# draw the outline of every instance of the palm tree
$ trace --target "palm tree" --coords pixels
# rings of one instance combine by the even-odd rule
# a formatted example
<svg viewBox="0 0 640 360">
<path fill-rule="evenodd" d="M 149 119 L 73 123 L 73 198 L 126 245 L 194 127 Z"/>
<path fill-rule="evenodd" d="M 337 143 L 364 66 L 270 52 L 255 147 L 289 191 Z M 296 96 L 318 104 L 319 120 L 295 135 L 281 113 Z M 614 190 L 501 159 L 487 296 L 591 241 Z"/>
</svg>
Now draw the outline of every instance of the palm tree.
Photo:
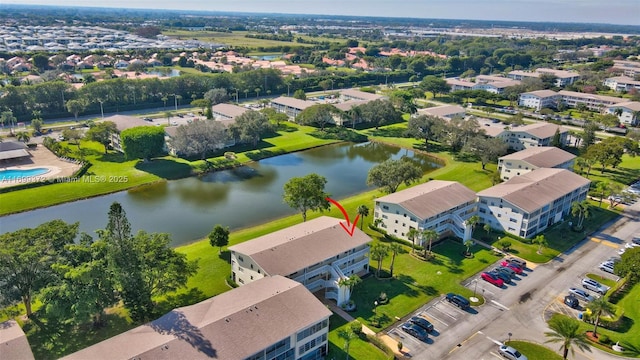
<svg viewBox="0 0 640 360">
<path fill-rule="evenodd" d="M 393 242 L 395 243 L 391 243 L 388 247 L 392 254 L 392 257 L 390 267 L 390 274 L 392 278 L 393 276 L 394 264 L 397 254 L 402 251 L 402 247 L 400 244 Z"/>
<path fill-rule="evenodd" d="M 580 202 L 573 202 L 572 204 L 571 211 L 572 215 L 578 217 L 578 223 L 576 227 L 578 230 L 582 229 L 583 221 L 586 218 L 590 217 L 589 210 L 590 205 L 587 200 L 584 200 Z"/>
<path fill-rule="evenodd" d="M 435 230 L 431 229 L 427 229 L 421 232 L 422 241 L 428 241 L 428 253 L 431 254 L 432 252 L 432 244 L 433 240 L 436 240 L 439 236 L 439 235 Z M 425 257 L 427 252 L 425 248 Z"/>
<path fill-rule="evenodd" d="M 377 243 L 370 247 L 370 258 L 377 261 L 377 266 L 376 277 L 379 277 L 382 265 L 382 261 L 388 256 L 388 250 L 389 252 L 388 246 L 385 245 L 380 243 Z"/>
<path fill-rule="evenodd" d="M 361 230 L 363 229 L 363 225 L 365 217 L 369 215 L 369 208 L 365 205 L 361 205 L 357 208 L 357 212 L 361 217 L 361 221 L 360 226 Z"/>
<path fill-rule="evenodd" d="M 347 327 L 347 329 L 343 329 L 338 331 L 338 333 L 339 337 L 345 340 L 345 343 L 343 348 L 346 354 L 346 359 L 349 360 L 349 354 L 350 342 L 358 336 L 352 331 L 352 330 Z"/>
<path fill-rule="evenodd" d="M 539 246 L 537 252 L 537 254 L 541 254 L 543 248 L 547 246 L 549 244 L 548 243 L 544 235 L 537 235 L 532 241 L 532 243 L 540 245 Z"/>
<path fill-rule="evenodd" d="M 170 111 L 168 111 L 164 113 L 164 115 L 167 119 L 167 124 L 170 125 L 170 119 L 173 115 L 174 114 Z"/>
<path fill-rule="evenodd" d="M 16 133 L 17 140 L 25 143 L 29 141 L 30 139 L 30 137 L 28 133 L 24 131 L 21 131 Z"/>
<path fill-rule="evenodd" d="M 350 298 L 353 294 L 353 290 L 356 285 L 362 282 L 361 278 L 356 274 L 354 274 L 347 278 L 342 278 L 338 281 L 338 285 L 341 286 L 345 286 L 349 288 L 349 296 Z"/>
<path fill-rule="evenodd" d="M 577 320 L 565 317 L 557 317 L 551 319 L 548 324 L 552 331 L 543 333 L 549 338 L 545 343 L 551 342 L 556 343 L 560 342 L 562 345 L 560 349 L 563 353 L 563 359 L 567 359 L 569 350 L 571 350 L 572 355 L 575 353 L 572 346 L 576 346 L 582 350 L 591 351 L 585 334 L 579 330 L 580 324 Z"/>
<path fill-rule="evenodd" d="M 615 308 L 603 295 L 602 297 L 596 298 L 587 305 L 587 308 L 591 310 L 594 315 L 595 313 L 595 324 L 593 333 L 594 337 L 598 338 L 597 331 L 601 315 L 607 315 L 609 316 L 615 313 Z"/>
<path fill-rule="evenodd" d="M 412 252 L 414 252 L 415 248 L 415 240 L 418 236 L 419 235 L 419 231 L 418 230 L 414 228 L 410 228 L 410 229 L 407 234 L 407 238 L 412 241 Z"/>
</svg>

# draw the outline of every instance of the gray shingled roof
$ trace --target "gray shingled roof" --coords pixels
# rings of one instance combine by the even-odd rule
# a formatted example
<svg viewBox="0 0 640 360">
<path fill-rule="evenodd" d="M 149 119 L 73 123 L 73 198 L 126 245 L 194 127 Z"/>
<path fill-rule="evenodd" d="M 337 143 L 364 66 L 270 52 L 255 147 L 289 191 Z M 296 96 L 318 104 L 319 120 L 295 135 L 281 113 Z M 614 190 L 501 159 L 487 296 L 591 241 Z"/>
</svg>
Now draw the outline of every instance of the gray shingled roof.
<svg viewBox="0 0 640 360">
<path fill-rule="evenodd" d="M 212 106 L 212 111 L 222 114 L 228 117 L 234 118 L 241 115 L 249 109 L 242 107 L 236 105 L 224 103 L 220 103 Z"/>
<path fill-rule="evenodd" d="M 422 219 L 426 219 L 476 199 L 476 193 L 458 182 L 438 180 L 434 180 L 376 199 L 376 201 L 397 204 L 401 206 Z"/>
<path fill-rule="evenodd" d="M 348 89 L 340 91 L 340 95 L 357 98 L 363 100 L 371 101 L 384 98 L 384 96 L 376 94 L 366 92 L 354 89 Z"/>
<path fill-rule="evenodd" d="M 488 197 L 501 198 L 521 209 L 528 212 L 532 212 L 550 203 L 556 199 L 581 187 L 589 184 L 591 181 L 565 169 L 547 168 L 541 168 L 520 176 L 516 176 L 505 182 L 476 193 L 480 197 Z"/>
<path fill-rule="evenodd" d="M 354 231 L 353 236 L 349 236 L 340 224 L 344 219 L 324 216 L 299 224 L 229 247 L 229 250 L 249 256 L 269 275 L 281 275 L 286 276 L 312 265 L 359 246 L 369 243 L 372 239 L 358 228 Z"/>
<path fill-rule="evenodd" d="M 128 129 L 135 127 L 144 126 L 153 126 L 152 124 L 141 119 L 136 117 L 123 115 L 114 115 L 103 119 L 105 121 L 109 121 L 113 122 L 116 126 L 118 131 L 121 132 Z"/>
<path fill-rule="evenodd" d="M 303 110 L 311 106 L 315 105 L 315 103 L 311 101 L 302 100 L 290 97 L 286 97 L 282 96 L 275 99 L 271 100 L 271 103 L 279 104 L 298 109 Z"/>
<path fill-rule="evenodd" d="M 559 129 L 561 133 L 565 133 L 569 131 L 567 129 L 555 124 L 549 123 L 544 123 L 541 122 L 519 127 L 513 128 L 510 131 L 513 133 L 521 132 L 529 134 L 541 139 L 549 138 L 554 136 L 557 129 Z"/>
<path fill-rule="evenodd" d="M 138 327 L 63 358 L 68 360 L 133 359 L 149 360 L 178 359 L 243 359 L 289 336 L 330 316 L 331 312 L 312 294 L 301 283 L 279 276 L 263 278 L 191 306 L 176 309 L 154 321 Z"/>
<path fill-rule="evenodd" d="M 562 164 L 575 158 L 576 156 L 570 153 L 556 147 L 533 147 L 501 157 L 500 160 L 520 160 L 525 161 L 534 166 L 539 167 L 552 168 Z"/>
<path fill-rule="evenodd" d="M 13 320 L 8 320 L 0 324 L 0 359 L 23 360 L 28 360 L 35 359 L 31 349 L 25 334 L 17 322 Z"/>
</svg>

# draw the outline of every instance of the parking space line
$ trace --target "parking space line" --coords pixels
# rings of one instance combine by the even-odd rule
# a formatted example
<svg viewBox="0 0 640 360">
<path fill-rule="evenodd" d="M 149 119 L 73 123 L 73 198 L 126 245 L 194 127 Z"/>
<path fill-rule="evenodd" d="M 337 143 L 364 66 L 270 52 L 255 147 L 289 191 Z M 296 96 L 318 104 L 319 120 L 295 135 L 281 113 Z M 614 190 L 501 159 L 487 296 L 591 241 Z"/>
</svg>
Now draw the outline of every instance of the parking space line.
<svg viewBox="0 0 640 360">
<path fill-rule="evenodd" d="M 445 326 L 449 327 L 448 323 L 447 323 L 436 317 L 432 314 L 428 314 L 426 315 L 422 315 L 429 320 L 433 320 L 437 321 Z"/>
<path fill-rule="evenodd" d="M 492 351 L 491 350 L 490 354 L 497 358 L 502 359 L 504 358 L 502 357 L 498 354 L 497 354 Z"/>
<path fill-rule="evenodd" d="M 492 303 L 508 311 L 509 310 L 510 310 L 509 308 L 504 305 L 499 303 L 494 300 L 491 300 L 491 304 Z"/>
<path fill-rule="evenodd" d="M 503 343 L 494 339 L 490 337 L 485 335 L 487 339 L 488 339 L 496 344 L 500 346 L 504 344 Z"/>
</svg>

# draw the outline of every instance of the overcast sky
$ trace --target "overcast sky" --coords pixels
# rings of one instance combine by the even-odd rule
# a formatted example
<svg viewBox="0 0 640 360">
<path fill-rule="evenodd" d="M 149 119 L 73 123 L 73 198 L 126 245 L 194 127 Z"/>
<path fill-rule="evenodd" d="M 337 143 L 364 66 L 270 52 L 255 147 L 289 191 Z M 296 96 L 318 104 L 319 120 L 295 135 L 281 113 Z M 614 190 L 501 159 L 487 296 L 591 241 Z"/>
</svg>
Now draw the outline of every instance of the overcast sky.
<svg viewBox="0 0 640 360">
<path fill-rule="evenodd" d="M 0 3 L 60 5 L 108 7 L 222 11 L 342 15 L 379 16 L 430 18 L 500 20 L 609 23 L 616 24 L 640 25 L 640 0 L 314 0 L 223 0 L 106 0 L 97 1 L 77 0 L 0 0 Z"/>
</svg>

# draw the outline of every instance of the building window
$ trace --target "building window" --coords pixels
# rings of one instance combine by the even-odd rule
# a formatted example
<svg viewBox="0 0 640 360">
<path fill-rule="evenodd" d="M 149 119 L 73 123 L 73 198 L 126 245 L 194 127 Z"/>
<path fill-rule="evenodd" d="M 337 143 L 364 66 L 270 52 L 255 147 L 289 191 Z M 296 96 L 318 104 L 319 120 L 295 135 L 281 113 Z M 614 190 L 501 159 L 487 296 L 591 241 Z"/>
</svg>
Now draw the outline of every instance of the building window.
<svg viewBox="0 0 640 360">
<path fill-rule="evenodd" d="M 382 208 L 385 210 L 389 210 L 389 207 L 387 205 L 383 205 Z"/>
</svg>

